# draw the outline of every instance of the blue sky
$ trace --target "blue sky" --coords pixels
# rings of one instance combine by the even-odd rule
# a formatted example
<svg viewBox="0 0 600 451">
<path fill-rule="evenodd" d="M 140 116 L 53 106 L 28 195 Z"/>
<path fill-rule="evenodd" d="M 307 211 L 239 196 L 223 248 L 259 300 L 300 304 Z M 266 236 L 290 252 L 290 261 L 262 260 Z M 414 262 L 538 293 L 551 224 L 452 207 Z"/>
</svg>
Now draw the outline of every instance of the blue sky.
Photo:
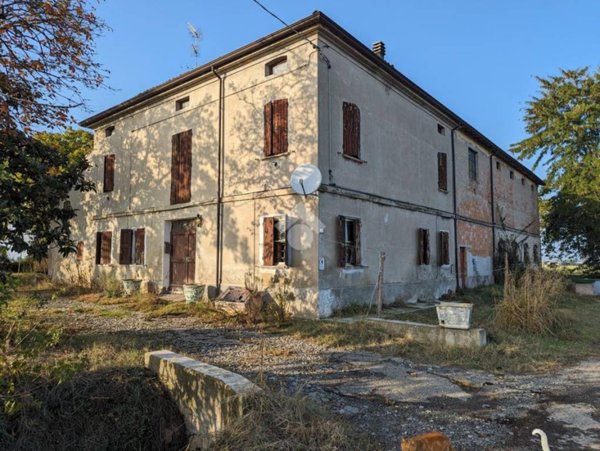
<svg viewBox="0 0 600 451">
<path fill-rule="evenodd" d="M 503 148 L 523 138 L 522 108 L 537 89 L 536 75 L 546 76 L 556 74 L 559 68 L 596 67 L 600 64 L 600 0 L 371 0 L 367 1 L 349 0 L 261 0 L 287 22 L 292 22 L 320 9 L 366 45 L 382 39 L 386 43 L 388 60 L 398 69 L 465 119 Z M 75 113 L 78 120 L 107 108 L 195 66 L 187 22 L 193 23 L 202 33 L 198 63 L 203 64 L 280 28 L 280 24 L 250 0 L 105 0 L 97 12 L 113 29 L 97 42 L 97 58 L 111 73 L 108 83 L 114 91 L 100 90 L 86 93 L 89 110 Z M 536 173 L 543 176 L 543 168 Z"/>
</svg>

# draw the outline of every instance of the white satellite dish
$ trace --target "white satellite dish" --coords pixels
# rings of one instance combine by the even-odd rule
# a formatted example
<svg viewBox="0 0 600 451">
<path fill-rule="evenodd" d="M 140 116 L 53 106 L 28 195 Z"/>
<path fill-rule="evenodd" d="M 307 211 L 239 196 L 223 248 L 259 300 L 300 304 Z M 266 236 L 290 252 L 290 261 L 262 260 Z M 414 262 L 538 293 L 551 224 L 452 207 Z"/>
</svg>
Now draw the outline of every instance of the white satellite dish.
<svg viewBox="0 0 600 451">
<path fill-rule="evenodd" d="M 320 170 L 315 165 L 309 164 L 303 164 L 295 169 L 291 175 L 290 180 L 290 184 L 293 191 L 297 193 L 305 196 L 314 192 L 319 188 L 322 180 L 322 176 Z"/>
</svg>

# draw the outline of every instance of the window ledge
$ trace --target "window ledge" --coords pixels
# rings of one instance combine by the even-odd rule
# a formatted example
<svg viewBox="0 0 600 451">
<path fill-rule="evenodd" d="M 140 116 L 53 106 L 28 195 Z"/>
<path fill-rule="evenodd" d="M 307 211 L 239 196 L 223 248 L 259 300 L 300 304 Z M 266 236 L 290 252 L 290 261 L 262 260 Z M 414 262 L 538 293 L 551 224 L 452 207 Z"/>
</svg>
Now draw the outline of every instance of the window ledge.
<svg viewBox="0 0 600 451">
<path fill-rule="evenodd" d="M 259 266 L 260 271 L 261 270 L 270 271 L 275 271 L 279 269 L 288 269 L 291 267 L 285 264 L 277 264 L 279 265 L 271 266 L 265 266 L 263 265 Z"/>
<path fill-rule="evenodd" d="M 438 187 L 438 191 L 444 194 L 448 194 L 448 190 L 446 189 L 439 189 Z"/>
<path fill-rule="evenodd" d="M 362 159 L 347 155 L 342 152 L 338 152 L 342 155 L 343 158 L 354 162 L 360 164 L 367 164 L 367 161 Z"/>
<path fill-rule="evenodd" d="M 264 156 L 261 158 L 259 159 L 264 160 L 268 160 L 279 157 L 288 156 L 292 153 L 289 151 L 287 152 L 281 153 L 273 155 L 268 156 Z"/>
<path fill-rule="evenodd" d="M 353 266 L 349 266 L 349 265 L 342 268 L 341 269 L 343 273 L 349 273 L 360 272 L 366 269 L 368 269 L 368 266 L 359 265 Z"/>
</svg>

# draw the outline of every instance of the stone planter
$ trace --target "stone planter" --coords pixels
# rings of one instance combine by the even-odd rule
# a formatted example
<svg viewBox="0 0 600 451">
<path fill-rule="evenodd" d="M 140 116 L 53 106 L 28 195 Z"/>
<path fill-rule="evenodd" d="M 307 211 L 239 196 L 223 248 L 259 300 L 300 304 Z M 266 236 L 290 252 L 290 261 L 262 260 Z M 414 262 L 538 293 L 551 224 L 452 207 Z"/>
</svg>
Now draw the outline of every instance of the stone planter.
<svg viewBox="0 0 600 451">
<path fill-rule="evenodd" d="M 204 295 L 205 285 L 199 284 L 183 284 L 183 293 L 187 304 L 188 303 L 194 303 L 200 301 Z"/>
<path fill-rule="evenodd" d="M 440 327 L 469 330 L 471 326 L 471 323 L 473 304 L 467 303 L 443 302 L 436 306 L 437 314 Z"/>
<path fill-rule="evenodd" d="M 140 290 L 141 285 L 142 281 L 141 279 L 124 279 L 122 280 L 123 284 L 123 290 L 126 295 L 132 295 L 139 292 Z"/>
</svg>

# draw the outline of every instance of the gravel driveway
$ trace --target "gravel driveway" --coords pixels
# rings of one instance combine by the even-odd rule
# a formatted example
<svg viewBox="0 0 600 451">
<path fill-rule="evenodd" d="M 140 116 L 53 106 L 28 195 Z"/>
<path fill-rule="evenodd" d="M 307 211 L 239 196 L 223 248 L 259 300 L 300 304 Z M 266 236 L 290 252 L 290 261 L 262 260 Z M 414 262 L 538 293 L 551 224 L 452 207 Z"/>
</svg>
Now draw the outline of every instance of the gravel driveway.
<svg viewBox="0 0 600 451">
<path fill-rule="evenodd" d="M 289 392 L 299 392 L 345 417 L 360 429 L 374 436 L 390 450 L 399 450 L 399 438 L 438 429 L 448 435 L 458 450 L 524 450 L 541 449 L 538 439 L 530 435 L 533 428 L 540 428 L 547 432 L 552 450 L 600 449 L 600 361 L 587 361 L 552 374 L 499 376 L 481 371 L 414 364 L 404 359 L 384 356 L 371 352 L 351 352 L 325 348 L 310 342 L 283 335 L 271 335 L 241 328 L 219 328 L 201 323 L 196 317 L 168 317 L 146 320 L 141 313 L 131 312 L 121 317 L 99 316 L 90 310 L 90 305 L 61 298 L 45 305 L 58 315 L 64 315 L 70 326 L 95 336 L 115 340 L 115 335 L 135 339 L 153 349 L 168 348 L 205 362 L 240 373 L 252 380 L 263 378 L 271 386 L 282 387 Z M 119 310 L 119 306 L 100 306 L 105 310 Z"/>
</svg>

